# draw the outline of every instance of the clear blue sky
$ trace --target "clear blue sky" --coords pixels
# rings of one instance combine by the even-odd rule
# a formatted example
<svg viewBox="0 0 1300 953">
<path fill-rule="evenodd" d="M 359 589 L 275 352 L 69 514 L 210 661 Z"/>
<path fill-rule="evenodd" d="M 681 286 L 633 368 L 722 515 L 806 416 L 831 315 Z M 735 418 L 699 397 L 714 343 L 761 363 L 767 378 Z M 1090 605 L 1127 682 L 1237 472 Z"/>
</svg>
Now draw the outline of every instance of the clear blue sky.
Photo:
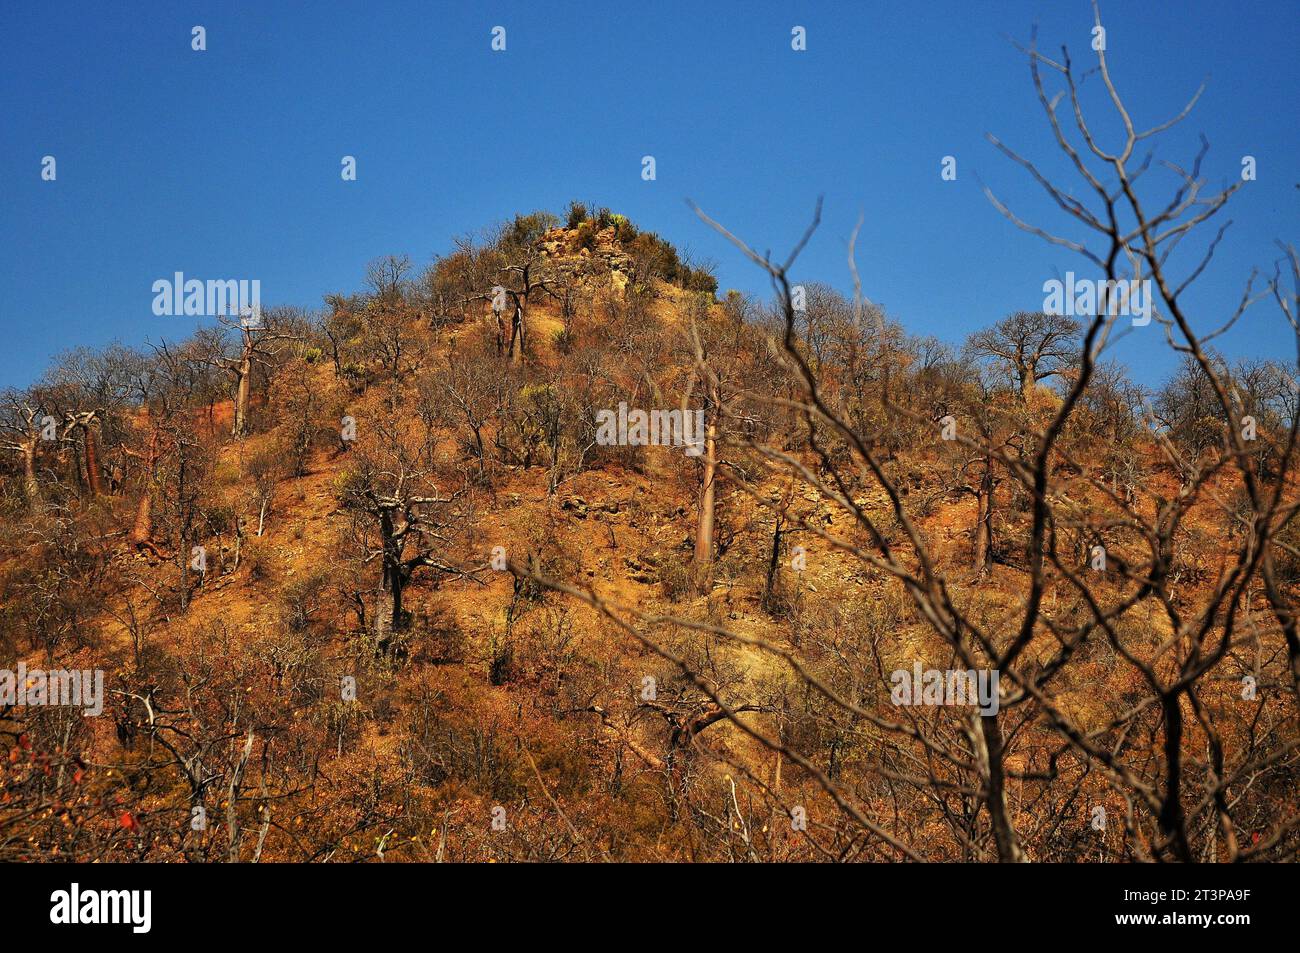
<svg viewBox="0 0 1300 953">
<path fill-rule="evenodd" d="M 7 0 L 0 12 L 0 385 L 29 383 L 65 347 L 184 337 L 195 320 L 153 315 L 151 283 L 178 270 L 198 278 L 261 278 L 264 302 L 318 306 L 325 292 L 357 289 L 369 258 L 401 251 L 423 264 L 458 234 L 536 207 L 561 212 L 571 197 L 604 204 L 717 264 L 721 285 L 767 293 L 760 275 L 685 207 L 689 196 L 742 236 L 783 253 L 801 232 L 817 195 L 826 195 L 824 223 L 796 277 L 849 287 L 844 243 L 860 211 L 865 217 L 858 258 L 866 293 L 912 330 L 956 341 L 1012 310 L 1040 308 L 1043 281 L 1085 263 L 1013 228 L 982 197 L 982 180 L 1035 222 L 1061 223 L 1039 189 L 983 139 L 987 131 L 1063 173 L 1019 55 L 1006 38 L 1027 39 L 1035 21 L 1046 49 L 1068 42 L 1078 64 L 1089 60 L 1091 12 L 1084 0 L 806 3 L 429 2 L 70 3 Z M 1175 112 L 1208 74 L 1209 92 L 1159 157 L 1188 160 L 1201 131 L 1212 140 L 1205 171 L 1213 185 L 1238 179 L 1242 155 L 1256 156 L 1259 176 L 1234 202 L 1234 226 L 1193 301 L 1207 327 L 1236 301 L 1251 265 L 1272 266 L 1275 240 L 1296 241 L 1300 194 L 1296 2 L 1111 2 L 1102 8 L 1114 74 L 1140 126 Z M 1263 309 L 1224 342 L 1229 353 L 1294 359 L 1294 348 L 1273 310 Z M 1154 325 L 1124 342 L 1118 355 L 1149 383 L 1171 366 Z M 343 155 L 357 156 L 358 181 L 339 179 Z M 940 181 L 942 156 L 957 156 L 958 180 Z M 791 51 L 790 29 L 807 27 L 808 51 Z M 642 182 L 640 159 L 656 156 L 658 181 Z M 507 52 L 489 50 L 494 25 L 507 28 Z M 56 156 L 58 180 L 41 181 L 41 158 Z M 207 29 L 207 52 L 190 50 L 195 24 Z"/>
</svg>

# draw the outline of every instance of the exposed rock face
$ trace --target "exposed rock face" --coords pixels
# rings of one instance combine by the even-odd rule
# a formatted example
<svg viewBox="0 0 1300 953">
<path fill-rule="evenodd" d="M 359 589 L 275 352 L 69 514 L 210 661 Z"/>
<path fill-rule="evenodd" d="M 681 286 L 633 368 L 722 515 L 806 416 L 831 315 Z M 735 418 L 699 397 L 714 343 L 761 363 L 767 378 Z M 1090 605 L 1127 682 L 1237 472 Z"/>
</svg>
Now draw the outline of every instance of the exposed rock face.
<svg viewBox="0 0 1300 953">
<path fill-rule="evenodd" d="M 538 242 L 552 269 L 570 275 L 578 275 L 580 282 L 598 280 L 605 275 L 618 291 L 625 287 L 633 271 L 632 259 L 617 242 L 615 226 L 608 226 L 595 233 L 592 247 L 579 247 L 579 229 L 555 228 L 544 234 Z"/>
</svg>

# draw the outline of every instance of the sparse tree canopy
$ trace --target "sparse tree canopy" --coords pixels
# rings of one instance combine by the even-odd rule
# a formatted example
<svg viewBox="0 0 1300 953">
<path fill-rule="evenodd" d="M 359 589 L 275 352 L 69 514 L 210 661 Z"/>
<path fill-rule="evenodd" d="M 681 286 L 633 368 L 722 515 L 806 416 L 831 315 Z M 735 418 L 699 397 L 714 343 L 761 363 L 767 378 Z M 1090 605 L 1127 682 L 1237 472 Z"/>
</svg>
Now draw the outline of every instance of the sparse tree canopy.
<svg viewBox="0 0 1300 953">
<path fill-rule="evenodd" d="M 1073 371 L 1078 359 L 1080 324 L 1072 318 L 1040 312 L 1014 312 L 991 328 L 974 335 L 969 343 L 970 350 L 979 357 L 990 359 L 1014 379 L 1022 395 L 1028 400 L 1037 384 L 1051 377 L 1065 377 Z"/>
</svg>

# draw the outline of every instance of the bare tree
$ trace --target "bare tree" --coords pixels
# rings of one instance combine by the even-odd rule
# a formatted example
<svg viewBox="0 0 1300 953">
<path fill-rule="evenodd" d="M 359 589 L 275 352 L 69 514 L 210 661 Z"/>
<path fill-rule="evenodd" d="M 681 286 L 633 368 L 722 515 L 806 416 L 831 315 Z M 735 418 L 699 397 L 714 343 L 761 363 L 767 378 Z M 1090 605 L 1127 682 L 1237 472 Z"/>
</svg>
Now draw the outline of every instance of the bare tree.
<svg viewBox="0 0 1300 953">
<path fill-rule="evenodd" d="M 540 291 L 553 297 L 559 297 L 542 274 L 545 270 L 540 254 L 529 251 L 519 262 L 506 265 L 502 270 L 507 282 L 497 286 L 501 291 L 494 292 L 494 299 L 503 292 L 508 300 L 511 319 L 506 354 L 516 365 L 524 362 L 527 343 L 528 324 L 527 317 L 529 305 L 535 293 Z M 499 312 L 494 303 L 494 312 Z"/>
<path fill-rule="evenodd" d="M 239 331 L 239 344 L 237 354 L 231 358 L 215 354 L 205 357 L 207 362 L 226 371 L 231 377 L 234 390 L 232 436 L 239 440 L 247 434 L 252 380 L 255 365 L 269 366 L 283 342 L 297 339 L 297 335 L 282 331 L 269 322 L 245 316 L 238 321 L 221 319 L 223 326 Z"/>
<path fill-rule="evenodd" d="M 30 511 L 36 512 L 41 506 L 40 488 L 36 474 L 36 452 L 44 434 L 48 434 L 47 439 L 52 439 L 55 420 L 46 414 L 40 401 L 29 395 L 23 395 L 13 391 L 6 391 L 0 404 L 0 431 L 5 437 L 3 449 L 18 454 L 21 459 L 23 472 L 22 483 L 23 493 Z"/>
<path fill-rule="evenodd" d="M 407 627 L 408 619 L 402 598 L 415 570 L 429 568 L 442 575 L 474 577 L 451 563 L 444 556 L 462 519 L 457 508 L 466 501 L 463 489 L 441 496 L 433 480 L 433 430 L 426 429 L 422 437 L 414 440 L 391 421 L 380 420 L 363 429 L 368 433 L 366 446 L 355 451 L 353 469 L 344 494 L 344 504 L 370 525 L 358 525 L 356 538 L 366 563 L 378 558 L 381 568 L 380 600 L 374 616 L 378 649 L 388 651 L 394 635 Z"/>
<path fill-rule="evenodd" d="M 70 434 L 80 432 L 84 453 L 84 463 L 88 488 L 92 496 L 103 496 L 104 492 L 95 428 L 99 422 L 102 413 L 98 410 L 66 412 L 65 417 L 64 439 Z"/>
<path fill-rule="evenodd" d="M 1080 324 L 1068 316 L 1039 312 L 1015 312 L 991 328 L 977 333 L 969 340 L 972 351 L 979 356 L 992 358 L 1014 375 L 1024 400 L 1030 399 L 1037 384 L 1050 377 L 1068 375 L 1077 357 Z"/>
</svg>

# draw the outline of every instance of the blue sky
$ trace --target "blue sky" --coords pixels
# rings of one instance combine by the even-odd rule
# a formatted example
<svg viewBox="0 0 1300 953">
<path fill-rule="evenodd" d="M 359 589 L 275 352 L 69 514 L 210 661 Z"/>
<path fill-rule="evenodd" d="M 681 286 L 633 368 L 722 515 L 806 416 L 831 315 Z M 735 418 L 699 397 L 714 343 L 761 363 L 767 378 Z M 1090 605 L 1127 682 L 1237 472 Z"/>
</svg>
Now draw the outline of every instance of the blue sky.
<svg viewBox="0 0 1300 953">
<path fill-rule="evenodd" d="M 857 255 L 866 293 L 909 329 L 955 341 L 1013 310 L 1041 308 L 1043 281 L 1085 263 L 1014 228 L 983 197 L 985 182 L 1025 217 L 1052 227 L 1063 223 L 1038 187 L 984 140 L 988 131 L 1067 178 L 1011 38 L 1026 40 L 1035 21 L 1047 50 L 1068 43 L 1077 64 L 1090 62 L 1091 9 L 1082 1 L 879 3 L 462 3 L 318 2 L 73 4 L 8 0 L 0 13 L 0 230 L 0 385 L 25 385 L 66 347 L 186 337 L 195 319 L 153 315 L 151 283 L 176 271 L 198 278 L 260 278 L 265 302 L 319 306 L 323 293 L 358 289 L 368 259 L 402 251 L 423 264 L 459 234 L 534 208 L 562 211 L 571 197 L 608 206 L 717 265 L 720 284 L 767 294 L 760 274 L 688 210 L 688 196 L 755 245 L 784 253 L 803 229 L 817 196 L 825 195 L 824 225 L 802 260 L 796 277 L 849 287 L 844 244 L 860 212 L 865 218 Z M 1207 75 L 1210 87 L 1190 119 L 1160 147 L 1157 157 L 1187 162 L 1202 131 L 1212 143 L 1203 173 L 1215 187 L 1239 179 L 1243 154 L 1257 157 L 1259 179 L 1245 186 L 1228 213 L 1235 223 L 1189 304 L 1205 329 L 1233 307 L 1252 266 L 1273 267 L 1276 240 L 1295 241 L 1300 199 L 1300 140 L 1296 122 L 1299 3 L 1112 2 L 1102 6 L 1113 73 L 1140 127 L 1175 113 Z M 1223 341 L 1228 354 L 1295 359 L 1294 343 L 1274 310 L 1264 307 Z M 1173 363 L 1154 325 L 1120 343 L 1117 353 L 1143 381 L 1156 382 Z M 343 155 L 357 157 L 358 181 L 339 178 Z M 190 50 L 191 26 L 207 28 L 207 51 Z M 657 181 L 641 180 L 641 156 L 656 156 Z M 57 157 L 57 181 L 40 180 L 44 155 Z M 957 157 L 957 181 L 940 180 L 944 155 Z M 506 26 L 507 51 L 491 52 L 491 30 Z M 807 51 L 789 48 L 794 25 L 807 28 Z M 1170 181 L 1153 171 L 1148 184 L 1162 197 Z"/>
</svg>

